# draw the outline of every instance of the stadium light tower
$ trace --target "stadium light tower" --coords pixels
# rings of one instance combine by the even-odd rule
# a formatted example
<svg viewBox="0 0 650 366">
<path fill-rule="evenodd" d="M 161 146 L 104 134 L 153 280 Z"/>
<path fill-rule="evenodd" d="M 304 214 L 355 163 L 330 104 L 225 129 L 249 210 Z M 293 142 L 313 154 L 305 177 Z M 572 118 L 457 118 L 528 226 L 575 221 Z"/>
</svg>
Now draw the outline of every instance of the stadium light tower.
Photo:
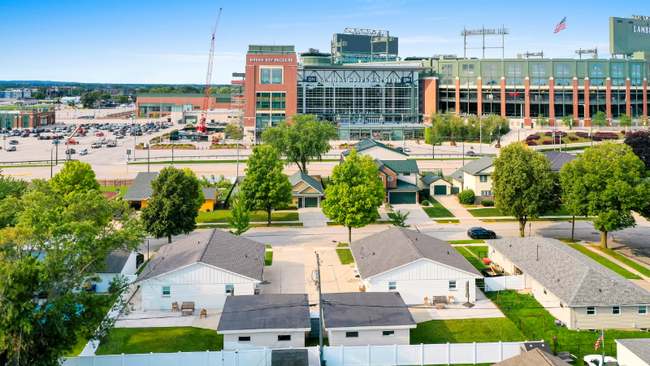
<svg viewBox="0 0 650 366">
<path fill-rule="evenodd" d="M 467 58 L 466 53 L 467 49 L 483 49 L 483 60 L 485 57 L 485 48 L 498 48 L 502 49 L 502 56 L 505 60 L 505 35 L 509 35 L 509 29 L 504 27 L 503 25 L 501 29 L 486 29 L 483 25 L 481 29 L 473 30 L 468 30 L 464 27 L 460 34 L 464 39 L 464 58 Z M 485 47 L 485 35 L 498 35 L 502 36 L 502 45 L 499 47 Z M 467 47 L 467 36 L 482 36 L 482 47 Z"/>
</svg>

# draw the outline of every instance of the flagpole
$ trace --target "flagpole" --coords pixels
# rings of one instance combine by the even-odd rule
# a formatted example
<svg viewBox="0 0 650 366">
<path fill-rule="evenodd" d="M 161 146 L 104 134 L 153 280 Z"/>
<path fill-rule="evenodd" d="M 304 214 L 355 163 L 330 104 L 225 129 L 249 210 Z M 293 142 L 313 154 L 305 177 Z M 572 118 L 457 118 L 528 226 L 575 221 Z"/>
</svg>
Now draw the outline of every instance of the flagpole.
<svg viewBox="0 0 650 366">
<path fill-rule="evenodd" d="M 605 365 L 605 344 L 604 331 L 604 327 L 601 328 L 602 340 L 602 348 L 603 348 L 602 352 L 602 356 L 601 365 Z"/>
</svg>

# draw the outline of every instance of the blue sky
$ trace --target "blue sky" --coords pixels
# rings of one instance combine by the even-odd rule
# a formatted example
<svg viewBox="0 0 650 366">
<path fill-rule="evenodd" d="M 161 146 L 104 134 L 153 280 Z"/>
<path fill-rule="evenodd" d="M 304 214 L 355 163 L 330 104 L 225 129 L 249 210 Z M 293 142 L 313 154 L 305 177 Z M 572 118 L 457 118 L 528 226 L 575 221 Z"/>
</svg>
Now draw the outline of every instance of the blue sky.
<svg viewBox="0 0 650 366">
<path fill-rule="evenodd" d="M 196 0 L 186 1 L 156 0 L 68 1 L 0 0 L 3 34 L 0 38 L 0 80 L 45 80 L 114 83 L 205 83 L 210 37 L 220 6 L 223 10 L 217 34 L 213 79 L 214 84 L 230 83 L 232 72 L 244 72 L 244 57 L 249 44 L 293 44 L 300 53 L 311 47 L 329 53 L 332 35 L 349 27 L 388 30 L 399 39 L 400 57 L 463 53 L 462 28 L 498 28 L 503 24 L 511 30 L 506 39 L 506 57 L 515 57 L 518 53 L 544 51 L 545 57 L 574 57 L 574 49 L 598 47 L 601 57 L 608 57 L 608 22 L 610 16 L 650 15 L 648 1 L 632 0 L 617 2 L 600 0 L 582 1 L 473 1 L 397 0 L 377 1 L 365 0 L 297 1 Z M 553 35 L 554 27 L 567 15 L 567 29 Z M 480 37 L 469 38 L 469 46 L 480 47 Z M 487 50 L 486 57 L 500 57 L 501 50 Z M 480 50 L 468 50 L 468 56 L 481 56 Z M 495 37 L 490 43 L 498 45 L 501 38 Z"/>
</svg>

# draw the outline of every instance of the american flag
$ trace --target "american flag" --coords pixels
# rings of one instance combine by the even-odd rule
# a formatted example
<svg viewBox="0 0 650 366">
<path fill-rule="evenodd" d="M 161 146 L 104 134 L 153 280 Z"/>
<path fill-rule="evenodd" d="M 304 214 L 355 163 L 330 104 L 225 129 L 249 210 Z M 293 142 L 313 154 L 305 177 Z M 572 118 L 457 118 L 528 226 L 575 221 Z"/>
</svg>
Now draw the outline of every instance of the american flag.
<svg viewBox="0 0 650 366">
<path fill-rule="evenodd" d="M 554 33 L 555 34 L 562 30 L 566 28 L 566 15 L 562 20 L 556 27 Z"/>
<path fill-rule="evenodd" d="M 603 332 L 602 330 L 601 333 L 601 334 L 596 343 L 594 347 L 595 351 L 596 350 L 599 348 L 600 344 L 600 342 L 602 342 L 604 337 Z"/>
</svg>

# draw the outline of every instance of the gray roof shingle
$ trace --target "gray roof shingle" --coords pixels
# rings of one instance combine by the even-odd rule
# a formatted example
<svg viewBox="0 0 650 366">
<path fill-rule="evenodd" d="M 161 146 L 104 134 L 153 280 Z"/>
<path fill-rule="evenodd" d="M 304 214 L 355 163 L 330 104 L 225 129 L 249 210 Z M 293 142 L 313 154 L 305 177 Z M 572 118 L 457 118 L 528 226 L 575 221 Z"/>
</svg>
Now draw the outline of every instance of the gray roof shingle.
<svg viewBox="0 0 650 366">
<path fill-rule="evenodd" d="M 331 293 L 322 295 L 324 325 L 327 329 L 361 327 L 394 326 L 411 326 L 415 327 L 416 323 L 404 302 L 401 296 L 398 292 L 353 292 L 351 293 Z"/>
<path fill-rule="evenodd" d="M 439 180 L 447 181 L 438 175 L 433 173 L 430 173 L 425 176 L 420 178 L 420 179 L 424 184 L 429 185 Z"/>
<path fill-rule="evenodd" d="M 462 183 L 464 183 L 464 172 L 462 168 L 459 169 L 450 175 L 453 179 Z"/>
<path fill-rule="evenodd" d="M 384 148 L 403 155 L 408 156 L 408 154 L 388 146 L 384 144 L 374 140 L 370 139 L 365 139 L 367 140 L 362 140 L 355 144 L 353 148 L 351 149 L 348 149 L 342 152 L 342 156 L 348 156 L 352 149 L 353 149 L 359 152 L 376 146 Z"/>
<path fill-rule="evenodd" d="M 98 271 L 98 273 L 121 273 L 127 261 L 131 254 L 131 253 L 123 250 L 115 250 L 108 255 L 105 261 L 106 269 L 102 271 Z"/>
<path fill-rule="evenodd" d="M 609 306 L 650 304 L 650 292 L 635 284 L 625 278 L 558 240 L 538 237 L 525 238 L 490 240 L 489 245 L 498 251 L 508 260 L 552 293 L 568 306 Z"/>
<path fill-rule="evenodd" d="M 439 239 L 409 229 L 398 227 L 393 227 L 383 231 L 352 242 L 349 246 L 351 250 L 361 277 L 366 279 L 407 264 L 423 259 L 428 259 L 466 272 L 479 278 L 483 276 L 456 250 L 448 243 Z"/>
<path fill-rule="evenodd" d="M 489 175 L 490 173 L 482 172 L 493 165 L 494 158 L 489 156 L 485 156 L 479 159 L 471 161 L 459 169 L 471 175 Z"/>
<path fill-rule="evenodd" d="M 551 163 L 551 171 L 560 171 L 561 169 L 566 163 L 577 159 L 577 156 L 570 154 L 566 152 L 556 151 L 546 151 L 542 152 Z"/>
<path fill-rule="evenodd" d="M 647 364 L 650 364 L 650 338 L 640 338 L 636 339 L 615 339 L 616 342 L 622 345 L 626 348 L 632 353 L 643 361 Z"/>
<path fill-rule="evenodd" d="M 554 356 L 539 349 L 535 349 L 510 358 L 495 364 L 492 366 L 572 366 L 569 364 Z"/>
<path fill-rule="evenodd" d="M 137 282 L 144 281 L 188 266 L 197 263 L 201 263 L 218 268 L 256 280 L 262 281 L 266 248 L 264 244 L 217 229 L 212 229 L 192 235 L 173 243 L 161 247 L 142 273 L 138 278 Z"/>
<path fill-rule="evenodd" d="M 316 190 L 320 193 L 324 195 L 324 191 L 320 182 L 315 179 L 307 174 L 299 170 L 288 178 L 293 187 L 301 181 L 303 181 Z"/>
<path fill-rule="evenodd" d="M 270 329 L 309 329 L 311 325 L 308 298 L 307 294 L 264 294 L 262 295 L 236 296 L 227 297 L 219 323 L 217 331 L 255 330 Z"/>
<path fill-rule="evenodd" d="M 156 179 L 158 176 L 157 172 L 148 173 L 144 172 L 139 172 L 136 177 L 131 187 L 127 191 L 124 196 L 124 200 L 143 200 L 150 199 L 153 192 L 151 181 Z"/>
<path fill-rule="evenodd" d="M 216 197 L 217 189 L 218 188 L 208 187 L 202 187 L 201 189 L 204 195 L 205 199 L 213 199 Z"/>
</svg>

